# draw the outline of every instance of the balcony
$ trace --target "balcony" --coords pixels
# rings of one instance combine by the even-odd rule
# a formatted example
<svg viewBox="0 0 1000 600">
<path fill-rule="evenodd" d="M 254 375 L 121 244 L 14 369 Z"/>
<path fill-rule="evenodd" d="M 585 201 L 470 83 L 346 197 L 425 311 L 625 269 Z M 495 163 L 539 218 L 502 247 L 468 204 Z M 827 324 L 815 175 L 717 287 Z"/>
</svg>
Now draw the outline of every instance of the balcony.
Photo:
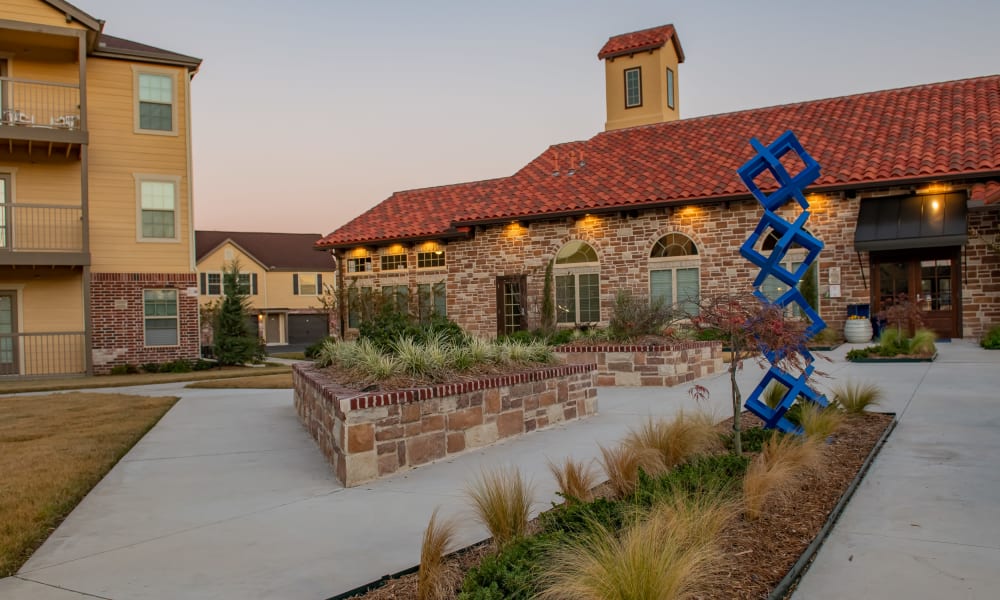
<svg viewBox="0 0 1000 600">
<path fill-rule="evenodd" d="M 85 252 L 82 206 L 74 206 L 47 204 L 30 204 L 10 203 L 0 205 L 0 265 L 67 266 L 84 266 L 90 264 L 89 253 Z"/>
<path fill-rule="evenodd" d="M 0 378 L 13 377 L 35 377 L 82 374 L 86 372 L 86 337 L 84 332 L 56 332 L 52 333 L 30 333 L 0 334 Z"/>
<path fill-rule="evenodd" d="M 80 145 L 88 142 L 87 132 L 83 129 L 79 85 L 73 84 L 46 82 L 6 77 L 0 77 L 0 156 L 24 153 L 31 158 L 59 156 L 70 158 L 78 157 Z"/>
</svg>

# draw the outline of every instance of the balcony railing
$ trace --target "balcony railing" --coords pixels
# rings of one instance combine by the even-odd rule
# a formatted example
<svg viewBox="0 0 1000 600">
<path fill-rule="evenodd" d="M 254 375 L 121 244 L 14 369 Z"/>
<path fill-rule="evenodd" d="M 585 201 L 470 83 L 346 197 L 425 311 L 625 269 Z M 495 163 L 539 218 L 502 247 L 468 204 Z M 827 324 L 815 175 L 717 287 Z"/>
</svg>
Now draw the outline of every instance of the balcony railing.
<svg viewBox="0 0 1000 600">
<path fill-rule="evenodd" d="M 56 332 L 44 333 L 0 334 L 0 376 L 46 376 L 80 374 L 86 373 L 86 349 L 84 332 Z"/>
<path fill-rule="evenodd" d="M 0 126 L 8 126 L 70 130 L 81 130 L 80 91 L 78 85 L 37 81 L 4 77 L 0 77 Z"/>
<path fill-rule="evenodd" d="M 0 252 L 51 252 L 78 253 L 83 251 L 83 239 L 82 206 L 38 204 L 9 203 L 0 205 Z"/>
</svg>

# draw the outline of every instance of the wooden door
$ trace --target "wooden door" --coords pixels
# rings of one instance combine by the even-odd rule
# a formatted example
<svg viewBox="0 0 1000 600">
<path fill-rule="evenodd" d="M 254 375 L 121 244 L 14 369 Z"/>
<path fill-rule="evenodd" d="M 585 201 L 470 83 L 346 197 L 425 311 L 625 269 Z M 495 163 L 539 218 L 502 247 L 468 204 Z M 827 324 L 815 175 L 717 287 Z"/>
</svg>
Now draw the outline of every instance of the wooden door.
<svg viewBox="0 0 1000 600">
<path fill-rule="evenodd" d="M 931 248 L 891 253 L 873 253 L 872 264 L 872 282 L 874 293 L 873 314 L 882 314 L 901 297 L 914 301 L 920 308 L 927 328 L 934 330 L 940 338 L 961 337 L 960 248 Z"/>
<path fill-rule="evenodd" d="M 525 304 L 526 298 L 526 276 L 522 275 L 496 277 L 497 330 L 498 335 L 504 335 L 528 328 L 527 324 Z"/>
<path fill-rule="evenodd" d="M 15 375 L 19 373 L 18 340 L 16 334 L 18 333 L 16 291 L 0 291 L 0 375 Z"/>
</svg>

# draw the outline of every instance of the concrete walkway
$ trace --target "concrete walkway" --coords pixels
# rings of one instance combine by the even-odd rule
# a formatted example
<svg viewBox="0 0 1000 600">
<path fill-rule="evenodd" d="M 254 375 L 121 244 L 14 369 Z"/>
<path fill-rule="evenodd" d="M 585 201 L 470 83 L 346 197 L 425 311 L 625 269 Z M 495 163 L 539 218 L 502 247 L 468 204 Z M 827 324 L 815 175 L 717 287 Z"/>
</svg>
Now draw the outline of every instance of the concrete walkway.
<svg viewBox="0 0 1000 600">
<path fill-rule="evenodd" d="M 515 464 L 534 481 L 539 510 L 556 497 L 545 458 L 596 458 L 599 443 L 612 444 L 645 415 L 670 415 L 682 407 L 695 408 L 685 386 L 672 389 L 600 389 L 600 415 L 390 477 L 366 486 L 342 489 L 294 414 L 289 390 L 187 390 L 177 383 L 111 390 L 115 392 L 181 396 L 181 400 L 85 499 L 15 577 L 0 580 L 0 597 L 6 600 L 266 598 L 321 600 L 417 563 L 421 534 L 433 509 L 464 518 L 459 540 L 463 545 L 485 537 L 485 531 L 471 522 L 462 487 L 484 467 Z M 890 395 L 885 408 L 900 413 L 900 425 L 794 598 L 994 598 L 1000 586 L 1000 512 L 1000 479 L 989 465 L 1000 449 L 1000 353 L 989 353 L 962 342 L 941 345 L 941 357 L 937 363 L 887 366 L 849 364 L 840 360 L 847 347 L 831 353 L 836 361 L 822 366 L 834 382 L 847 378 L 880 380 Z M 726 374 L 700 381 L 713 392 L 707 407 L 723 418 L 729 395 Z M 750 365 L 739 377 L 745 392 L 756 382 L 760 371 Z"/>
</svg>

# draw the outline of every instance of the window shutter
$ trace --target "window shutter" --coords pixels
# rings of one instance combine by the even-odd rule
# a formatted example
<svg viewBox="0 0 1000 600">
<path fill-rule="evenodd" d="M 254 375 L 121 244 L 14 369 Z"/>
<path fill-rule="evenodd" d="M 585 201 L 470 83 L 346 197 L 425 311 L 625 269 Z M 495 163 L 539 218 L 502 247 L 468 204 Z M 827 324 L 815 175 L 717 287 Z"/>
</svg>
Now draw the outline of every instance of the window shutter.
<svg viewBox="0 0 1000 600">
<path fill-rule="evenodd" d="M 292 282 L 293 286 L 293 295 L 299 295 L 299 281 L 298 274 L 293 274 Z"/>
<path fill-rule="evenodd" d="M 252 295 L 258 295 L 258 273 L 251 273 L 251 291 Z"/>
<path fill-rule="evenodd" d="M 320 297 L 323 293 L 322 274 L 318 273 L 316 275 L 316 295 Z"/>
<path fill-rule="evenodd" d="M 203 296 L 207 294 L 207 273 L 200 273 L 200 292 Z"/>
</svg>

